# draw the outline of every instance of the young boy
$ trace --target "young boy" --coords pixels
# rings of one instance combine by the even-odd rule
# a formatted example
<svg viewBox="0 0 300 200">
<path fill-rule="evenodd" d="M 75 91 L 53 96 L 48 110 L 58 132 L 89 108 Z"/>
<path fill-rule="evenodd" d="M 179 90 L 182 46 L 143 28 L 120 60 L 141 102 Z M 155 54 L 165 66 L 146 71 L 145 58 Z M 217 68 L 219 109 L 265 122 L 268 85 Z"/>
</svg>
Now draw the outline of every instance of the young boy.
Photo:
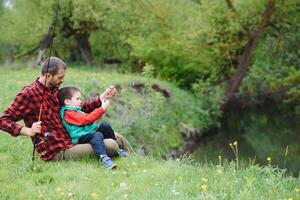
<svg viewBox="0 0 300 200">
<path fill-rule="evenodd" d="M 96 153 L 100 161 L 105 168 L 111 169 L 116 167 L 111 158 L 107 156 L 104 144 L 103 139 L 110 138 L 116 140 L 116 137 L 113 130 L 109 124 L 105 123 L 101 123 L 99 127 L 93 123 L 102 116 L 109 105 L 109 100 L 104 100 L 101 107 L 94 110 L 91 113 L 87 114 L 81 111 L 81 94 L 79 89 L 75 87 L 65 87 L 60 89 L 58 95 L 61 106 L 60 114 L 62 121 L 72 140 L 73 144 L 79 143 L 80 144 L 86 143 L 90 143 L 93 149 Z M 127 152 L 121 149 L 117 153 L 122 157 L 126 157 L 128 156 Z"/>
</svg>

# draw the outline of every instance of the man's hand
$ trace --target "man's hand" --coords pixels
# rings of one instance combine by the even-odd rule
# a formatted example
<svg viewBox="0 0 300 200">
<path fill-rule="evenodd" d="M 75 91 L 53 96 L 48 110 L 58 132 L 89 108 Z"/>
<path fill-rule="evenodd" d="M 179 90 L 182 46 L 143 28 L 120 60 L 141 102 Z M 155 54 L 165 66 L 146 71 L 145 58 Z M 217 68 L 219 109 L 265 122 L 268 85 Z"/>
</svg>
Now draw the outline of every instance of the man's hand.
<svg viewBox="0 0 300 200">
<path fill-rule="evenodd" d="M 117 139 L 120 138 L 120 134 L 115 132 L 115 136 Z"/>
<path fill-rule="evenodd" d="M 25 127 L 22 128 L 20 133 L 23 135 L 24 135 L 32 137 L 39 133 L 41 133 L 42 126 L 41 125 L 42 122 L 40 121 L 33 123 L 31 128 Z"/>
<path fill-rule="evenodd" d="M 112 85 L 104 91 L 100 96 L 101 103 L 102 102 L 106 99 L 111 99 L 114 95 L 115 97 L 116 91 L 117 93 L 115 86 Z"/>
</svg>

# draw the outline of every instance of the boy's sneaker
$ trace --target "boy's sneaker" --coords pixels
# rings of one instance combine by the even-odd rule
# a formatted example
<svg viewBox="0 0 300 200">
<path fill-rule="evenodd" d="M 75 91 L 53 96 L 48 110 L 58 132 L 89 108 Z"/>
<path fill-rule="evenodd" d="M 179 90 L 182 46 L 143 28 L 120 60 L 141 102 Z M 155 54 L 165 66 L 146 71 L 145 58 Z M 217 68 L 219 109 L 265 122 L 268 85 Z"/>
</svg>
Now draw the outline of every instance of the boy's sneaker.
<svg viewBox="0 0 300 200">
<path fill-rule="evenodd" d="M 109 157 L 106 155 L 101 155 L 100 157 L 100 161 L 102 165 L 103 165 L 105 169 L 112 169 L 116 168 L 116 164 L 114 164 L 110 157 Z"/>
<path fill-rule="evenodd" d="M 118 154 L 120 157 L 124 157 L 124 158 L 129 156 L 129 155 L 125 150 L 121 149 L 119 149 Z"/>
</svg>

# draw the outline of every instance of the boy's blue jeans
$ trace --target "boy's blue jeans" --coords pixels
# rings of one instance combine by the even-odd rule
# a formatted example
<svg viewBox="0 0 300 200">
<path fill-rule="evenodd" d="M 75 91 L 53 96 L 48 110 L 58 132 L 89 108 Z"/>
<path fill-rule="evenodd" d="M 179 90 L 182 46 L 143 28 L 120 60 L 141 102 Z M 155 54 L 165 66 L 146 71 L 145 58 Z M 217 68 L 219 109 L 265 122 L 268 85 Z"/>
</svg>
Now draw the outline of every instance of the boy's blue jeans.
<svg viewBox="0 0 300 200">
<path fill-rule="evenodd" d="M 106 155 L 106 151 L 103 139 L 107 139 L 110 138 L 116 140 L 116 138 L 113 130 L 111 126 L 107 123 L 103 122 L 104 123 L 101 123 L 98 129 L 93 133 L 84 135 L 80 137 L 78 143 L 82 144 L 86 143 L 90 143 L 93 149 L 99 158 L 100 155 Z"/>
</svg>

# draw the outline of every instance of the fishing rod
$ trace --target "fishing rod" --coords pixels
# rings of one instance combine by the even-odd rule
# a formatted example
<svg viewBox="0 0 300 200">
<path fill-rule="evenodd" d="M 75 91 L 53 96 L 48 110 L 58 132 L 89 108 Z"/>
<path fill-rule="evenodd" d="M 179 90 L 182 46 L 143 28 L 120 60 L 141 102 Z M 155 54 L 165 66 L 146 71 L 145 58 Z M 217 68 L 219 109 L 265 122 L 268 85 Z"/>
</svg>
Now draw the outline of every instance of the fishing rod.
<svg viewBox="0 0 300 200">
<path fill-rule="evenodd" d="M 57 0 L 56 9 L 54 19 L 50 29 L 50 36 L 52 37 L 50 41 L 49 53 L 47 63 L 46 74 L 44 82 L 44 86 L 42 96 L 42 101 L 40 106 L 39 111 L 38 121 L 41 121 L 41 119 L 43 108 L 44 98 L 46 83 L 48 77 L 48 73 L 50 62 L 54 37 L 56 24 L 57 24 L 58 15 L 60 8 L 60 0 Z M 40 136 L 35 135 L 33 141 L 34 139 L 33 145 L 32 160 L 34 163 L 35 157 L 35 153 L 36 149 L 34 149 L 42 143 L 43 142 L 39 142 L 38 144 L 38 137 Z M 41 139 L 43 140 L 42 137 Z"/>
</svg>

